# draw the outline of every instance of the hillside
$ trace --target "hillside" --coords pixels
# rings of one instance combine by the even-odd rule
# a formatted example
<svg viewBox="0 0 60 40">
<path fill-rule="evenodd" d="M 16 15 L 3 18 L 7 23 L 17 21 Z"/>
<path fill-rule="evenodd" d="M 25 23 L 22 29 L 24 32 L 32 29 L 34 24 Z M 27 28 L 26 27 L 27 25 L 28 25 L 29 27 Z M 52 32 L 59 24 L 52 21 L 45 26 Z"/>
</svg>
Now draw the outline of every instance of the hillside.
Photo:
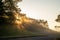
<svg viewBox="0 0 60 40">
<path fill-rule="evenodd" d="M 20 36 L 18 35 L 22 36 L 26 36 L 27 35 L 29 36 L 38 35 L 36 34 L 41 35 L 55 35 L 60 33 L 57 32 L 52 30 L 47 27 L 47 28 L 42 26 L 44 25 L 42 22 L 43 25 L 42 25 L 37 21 L 35 20 L 37 19 L 33 19 L 33 21 L 31 17 L 31 19 L 25 16 L 21 16 L 13 23 L 9 22 L 11 23 L 8 22 L 3 24 L 4 23 L 0 24 L 0 29 L 1 27 L 0 32 L 0 36 Z M 21 15 L 21 14 L 20 13 L 20 15 Z M 20 18 L 22 19 L 19 19 Z M 9 21 L 9 20 L 8 19 L 8 21 Z"/>
</svg>

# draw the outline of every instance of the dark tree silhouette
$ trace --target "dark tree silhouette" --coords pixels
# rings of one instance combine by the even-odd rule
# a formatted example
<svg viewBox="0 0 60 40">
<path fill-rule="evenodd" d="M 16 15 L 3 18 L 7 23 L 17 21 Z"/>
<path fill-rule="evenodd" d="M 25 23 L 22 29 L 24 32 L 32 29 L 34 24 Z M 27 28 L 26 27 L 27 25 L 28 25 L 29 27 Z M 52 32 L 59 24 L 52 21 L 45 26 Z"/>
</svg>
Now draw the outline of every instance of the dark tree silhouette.
<svg viewBox="0 0 60 40">
<path fill-rule="evenodd" d="M 18 8 L 17 9 L 17 4 L 19 1 L 23 1 L 21 0 L 0 0 L 0 23 L 5 23 L 3 22 L 7 23 L 5 22 L 10 22 L 10 23 L 14 21 L 16 19 L 15 14 L 20 14 Z M 21 11 L 21 10 L 20 9 L 20 11 Z"/>
<path fill-rule="evenodd" d="M 12 24 L 16 19 L 16 15 L 15 17 L 16 14 L 20 15 L 20 13 L 17 7 L 17 2 L 21 1 L 23 0 L 0 0 L 0 36 L 8 36 L 6 35 L 10 36 L 20 34 L 20 32 L 17 28 L 17 27 Z"/>
<path fill-rule="evenodd" d="M 59 22 L 60 22 L 60 13 L 57 17 L 58 18 L 54 21 Z"/>
</svg>

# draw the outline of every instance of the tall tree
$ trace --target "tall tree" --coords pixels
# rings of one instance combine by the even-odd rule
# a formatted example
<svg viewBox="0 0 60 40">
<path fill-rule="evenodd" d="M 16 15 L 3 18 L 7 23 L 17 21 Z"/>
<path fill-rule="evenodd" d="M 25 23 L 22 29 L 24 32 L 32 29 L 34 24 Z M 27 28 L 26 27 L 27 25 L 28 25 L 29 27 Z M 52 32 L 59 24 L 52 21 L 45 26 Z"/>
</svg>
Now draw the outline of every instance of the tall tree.
<svg viewBox="0 0 60 40">
<path fill-rule="evenodd" d="M 19 1 L 17 0 L 0 0 L 0 37 L 3 36 L 8 36 L 6 35 L 10 36 L 20 34 L 20 30 L 17 30 L 19 29 L 15 26 L 10 24 L 12 24 L 12 21 L 13 23 L 16 19 L 15 15 L 18 14 L 19 15 L 20 14 L 19 11 L 16 6 L 18 6 L 15 4 Z M 16 3 L 16 1 L 17 1 L 17 2 Z"/>
<path fill-rule="evenodd" d="M 9 21 L 7 22 L 11 22 L 15 20 L 16 19 L 15 14 L 17 14 L 15 13 L 20 14 L 18 8 L 17 9 L 17 4 L 19 1 L 23 1 L 21 0 L 0 0 L 0 22 L 2 22 L 3 23 Z"/>
</svg>

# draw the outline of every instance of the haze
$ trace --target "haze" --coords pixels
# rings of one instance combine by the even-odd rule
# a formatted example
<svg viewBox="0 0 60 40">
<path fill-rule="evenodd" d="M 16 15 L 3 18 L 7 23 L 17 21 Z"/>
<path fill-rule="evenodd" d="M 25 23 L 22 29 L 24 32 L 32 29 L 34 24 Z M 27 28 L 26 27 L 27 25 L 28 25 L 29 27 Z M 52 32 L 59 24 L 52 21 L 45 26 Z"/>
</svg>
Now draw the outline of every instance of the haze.
<svg viewBox="0 0 60 40">
<path fill-rule="evenodd" d="M 50 29 L 54 30 L 54 27 L 56 24 L 55 20 L 58 14 L 60 14 L 60 0 L 22 0 L 22 2 L 18 3 L 19 9 L 20 7 L 22 11 L 21 12 L 26 14 L 27 16 L 28 17 L 38 19 L 43 19 L 48 21 L 49 27 Z"/>
</svg>

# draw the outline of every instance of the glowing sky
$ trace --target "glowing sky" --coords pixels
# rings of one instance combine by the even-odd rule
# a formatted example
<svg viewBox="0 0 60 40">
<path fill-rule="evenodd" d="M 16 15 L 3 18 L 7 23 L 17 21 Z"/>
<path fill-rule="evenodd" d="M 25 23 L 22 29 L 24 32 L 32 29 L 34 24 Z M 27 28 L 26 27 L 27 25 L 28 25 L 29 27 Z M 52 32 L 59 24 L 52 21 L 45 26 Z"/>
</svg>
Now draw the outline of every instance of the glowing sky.
<svg viewBox="0 0 60 40">
<path fill-rule="evenodd" d="M 43 19 L 48 21 L 49 25 L 49 27 L 53 29 L 55 27 L 53 27 L 56 23 L 55 24 L 55 20 L 58 14 L 60 14 L 60 0 L 21 0 L 23 1 L 18 4 L 22 11 L 24 13 L 29 17 L 37 19 Z"/>
</svg>

